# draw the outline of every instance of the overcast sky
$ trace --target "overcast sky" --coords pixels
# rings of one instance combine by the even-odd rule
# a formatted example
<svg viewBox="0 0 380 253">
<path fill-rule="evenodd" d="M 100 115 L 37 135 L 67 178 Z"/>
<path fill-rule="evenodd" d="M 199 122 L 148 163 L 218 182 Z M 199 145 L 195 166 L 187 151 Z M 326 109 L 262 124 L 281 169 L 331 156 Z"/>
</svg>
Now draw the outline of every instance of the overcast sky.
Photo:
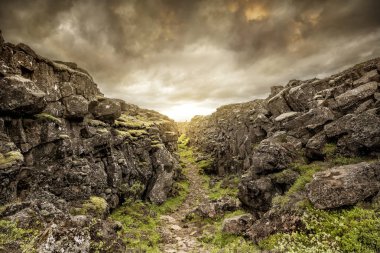
<svg viewBox="0 0 380 253">
<path fill-rule="evenodd" d="M 179 120 L 189 119 L 195 114 L 211 113 L 217 107 L 224 104 L 247 101 L 268 96 L 270 86 L 286 84 L 288 80 L 321 77 L 364 60 L 380 56 L 380 0 L 309 0 L 132 0 L 128 1 L 114 0 L 80 0 L 38 0 L 32 1 L 0 0 L 0 27 L 6 40 L 15 43 L 23 42 L 31 46 L 37 53 L 52 59 L 76 62 L 79 66 L 88 70 L 106 96 L 120 98 L 140 106 L 157 110 Z"/>
</svg>

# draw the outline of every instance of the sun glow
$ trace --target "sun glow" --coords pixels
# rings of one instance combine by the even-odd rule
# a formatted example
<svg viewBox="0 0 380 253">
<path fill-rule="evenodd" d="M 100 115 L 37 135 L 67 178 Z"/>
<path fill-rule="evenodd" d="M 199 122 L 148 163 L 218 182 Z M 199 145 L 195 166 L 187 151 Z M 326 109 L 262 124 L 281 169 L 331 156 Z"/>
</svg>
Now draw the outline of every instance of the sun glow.
<svg viewBox="0 0 380 253">
<path fill-rule="evenodd" d="M 193 116 L 198 115 L 206 115 L 211 114 L 214 110 L 214 109 L 206 107 L 202 105 L 195 103 L 188 103 L 186 104 L 182 104 L 176 105 L 172 107 L 162 111 L 163 114 L 167 115 L 171 118 L 178 122 L 185 121 L 189 121 Z"/>
</svg>

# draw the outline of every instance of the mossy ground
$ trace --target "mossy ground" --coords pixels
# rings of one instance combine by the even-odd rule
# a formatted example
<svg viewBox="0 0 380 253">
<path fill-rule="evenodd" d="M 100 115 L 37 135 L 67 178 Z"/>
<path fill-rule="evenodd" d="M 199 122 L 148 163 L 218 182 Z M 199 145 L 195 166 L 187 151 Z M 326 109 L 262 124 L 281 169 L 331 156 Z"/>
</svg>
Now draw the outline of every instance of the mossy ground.
<svg viewBox="0 0 380 253">
<path fill-rule="evenodd" d="M 306 228 L 304 231 L 287 234 L 275 234 L 260 242 L 260 246 L 264 249 L 270 250 L 274 250 L 282 252 L 362 252 L 375 253 L 380 251 L 380 214 L 374 210 L 362 208 L 358 206 L 347 209 L 336 210 L 332 211 L 317 210 L 309 205 L 306 211 L 302 217 L 303 222 Z"/>
<path fill-rule="evenodd" d="M 21 228 L 14 222 L 6 220 L 0 220 L 0 252 L 3 252 L 3 250 L 19 246 L 20 247 L 17 252 L 28 252 L 32 253 L 36 252 L 34 243 L 41 232 L 35 229 L 27 229 Z"/>
</svg>

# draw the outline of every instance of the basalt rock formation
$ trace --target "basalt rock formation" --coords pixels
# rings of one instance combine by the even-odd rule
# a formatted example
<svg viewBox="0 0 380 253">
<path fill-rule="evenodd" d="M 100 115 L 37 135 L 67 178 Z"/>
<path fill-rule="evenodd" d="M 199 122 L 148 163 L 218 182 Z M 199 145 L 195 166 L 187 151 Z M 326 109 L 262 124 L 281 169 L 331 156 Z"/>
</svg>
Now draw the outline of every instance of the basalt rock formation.
<svg viewBox="0 0 380 253">
<path fill-rule="evenodd" d="M 323 79 L 293 80 L 284 86 L 272 87 L 270 97 L 245 103 L 222 106 L 209 116 L 197 116 L 192 119 L 186 131 L 192 145 L 204 153 L 210 154 L 214 164 L 206 171 L 222 176 L 226 174 L 236 174 L 240 176 L 239 197 L 245 206 L 258 218 L 246 233 L 256 241 L 276 232 L 289 232 L 300 226 L 300 219 L 295 212 L 295 204 L 301 200 L 309 199 L 316 208 L 324 209 L 346 207 L 365 200 L 369 201 L 380 192 L 380 162 L 378 161 L 380 153 L 380 57 L 354 66 L 342 72 Z M 303 175 L 310 176 L 311 183 L 302 189 L 294 190 L 299 186 L 293 185 Z M 366 160 L 366 162 L 334 168 L 331 156 L 335 158 L 334 163 L 359 160 Z M 283 203 L 288 208 L 279 208 L 275 201 L 278 196 L 285 197 Z M 323 164 L 319 167 L 315 165 L 319 161 Z M 290 198 L 291 193 L 294 199 Z"/>
<path fill-rule="evenodd" d="M 0 218 L 11 221 L 17 221 L 19 225 L 29 228 L 37 224 L 39 229 L 46 232 L 37 244 L 39 252 L 87 252 L 94 250 L 91 242 L 97 238 L 109 245 L 110 252 L 124 251 L 121 241 L 116 239 L 117 224 L 103 219 L 109 210 L 121 204 L 125 198 L 145 199 L 159 204 L 165 201 L 178 174 L 178 163 L 176 155 L 178 132 L 175 123 L 167 117 L 154 111 L 143 109 L 120 100 L 107 98 L 100 92 L 90 75 L 74 63 L 52 61 L 38 55 L 26 45 L 5 43 L 0 32 L 0 207 Z M 9 252 L 20 252 L 22 246 L 16 241 L 2 247 Z M 94 222 L 93 217 L 101 218 Z"/>
</svg>

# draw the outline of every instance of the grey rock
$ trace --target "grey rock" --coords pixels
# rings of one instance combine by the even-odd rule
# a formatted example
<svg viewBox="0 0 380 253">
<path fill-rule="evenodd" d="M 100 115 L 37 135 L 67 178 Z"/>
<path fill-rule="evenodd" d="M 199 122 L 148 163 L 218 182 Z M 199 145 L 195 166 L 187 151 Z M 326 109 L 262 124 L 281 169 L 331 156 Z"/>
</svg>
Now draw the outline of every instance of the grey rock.
<svg viewBox="0 0 380 253">
<path fill-rule="evenodd" d="M 342 94 L 335 98 L 337 104 L 333 107 L 335 108 L 347 108 L 366 98 L 367 98 L 374 94 L 378 88 L 378 86 L 377 82 L 371 82 L 362 85 L 354 89 L 348 91 Z"/>
<path fill-rule="evenodd" d="M 254 218 L 251 214 L 241 214 L 243 215 L 236 216 L 229 218 L 223 220 L 222 227 L 222 231 L 225 233 L 236 235 L 244 235 L 244 234 L 248 228 L 252 225 L 255 219 Z"/>
<path fill-rule="evenodd" d="M 24 114 L 35 114 L 41 112 L 45 108 L 46 104 L 45 97 L 45 93 L 38 89 L 34 82 L 21 76 L 15 75 L 11 76 L 8 76 L 0 80 L 0 86 L 2 87 L 0 90 L 0 111 L 7 113 Z"/>
<path fill-rule="evenodd" d="M 90 112 L 94 115 L 94 117 L 103 121 L 113 122 L 116 119 L 120 117 L 121 113 L 121 108 L 120 103 L 117 102 L 112 99 L 104 98 L 102 99 L 99 100 L 101 101 L 91 102 L 89 108 Z"/>
<path fill-rule="evenodd" d="M 65 117 L 68 118 L 82 118 L 88 113 L 88 109 L 89 103 L 83 96 L 77 95 L 72 95 L 63 99 L 63 103 L 65 107 Z"/>
<path fill-rule="evenodd" d="M 357 164 L 335 167 L 323 172 L 316 173 L 313 177 L 313 181 L 308 186 L 308 197 L 315 207 L 321 209 L 326 209 L 337 208 L 339 207 L 353 205 L 362 200 L 374 195 L 380 191 L 380 163 L 370 163 L 364 162 Z"/>
</svg>

